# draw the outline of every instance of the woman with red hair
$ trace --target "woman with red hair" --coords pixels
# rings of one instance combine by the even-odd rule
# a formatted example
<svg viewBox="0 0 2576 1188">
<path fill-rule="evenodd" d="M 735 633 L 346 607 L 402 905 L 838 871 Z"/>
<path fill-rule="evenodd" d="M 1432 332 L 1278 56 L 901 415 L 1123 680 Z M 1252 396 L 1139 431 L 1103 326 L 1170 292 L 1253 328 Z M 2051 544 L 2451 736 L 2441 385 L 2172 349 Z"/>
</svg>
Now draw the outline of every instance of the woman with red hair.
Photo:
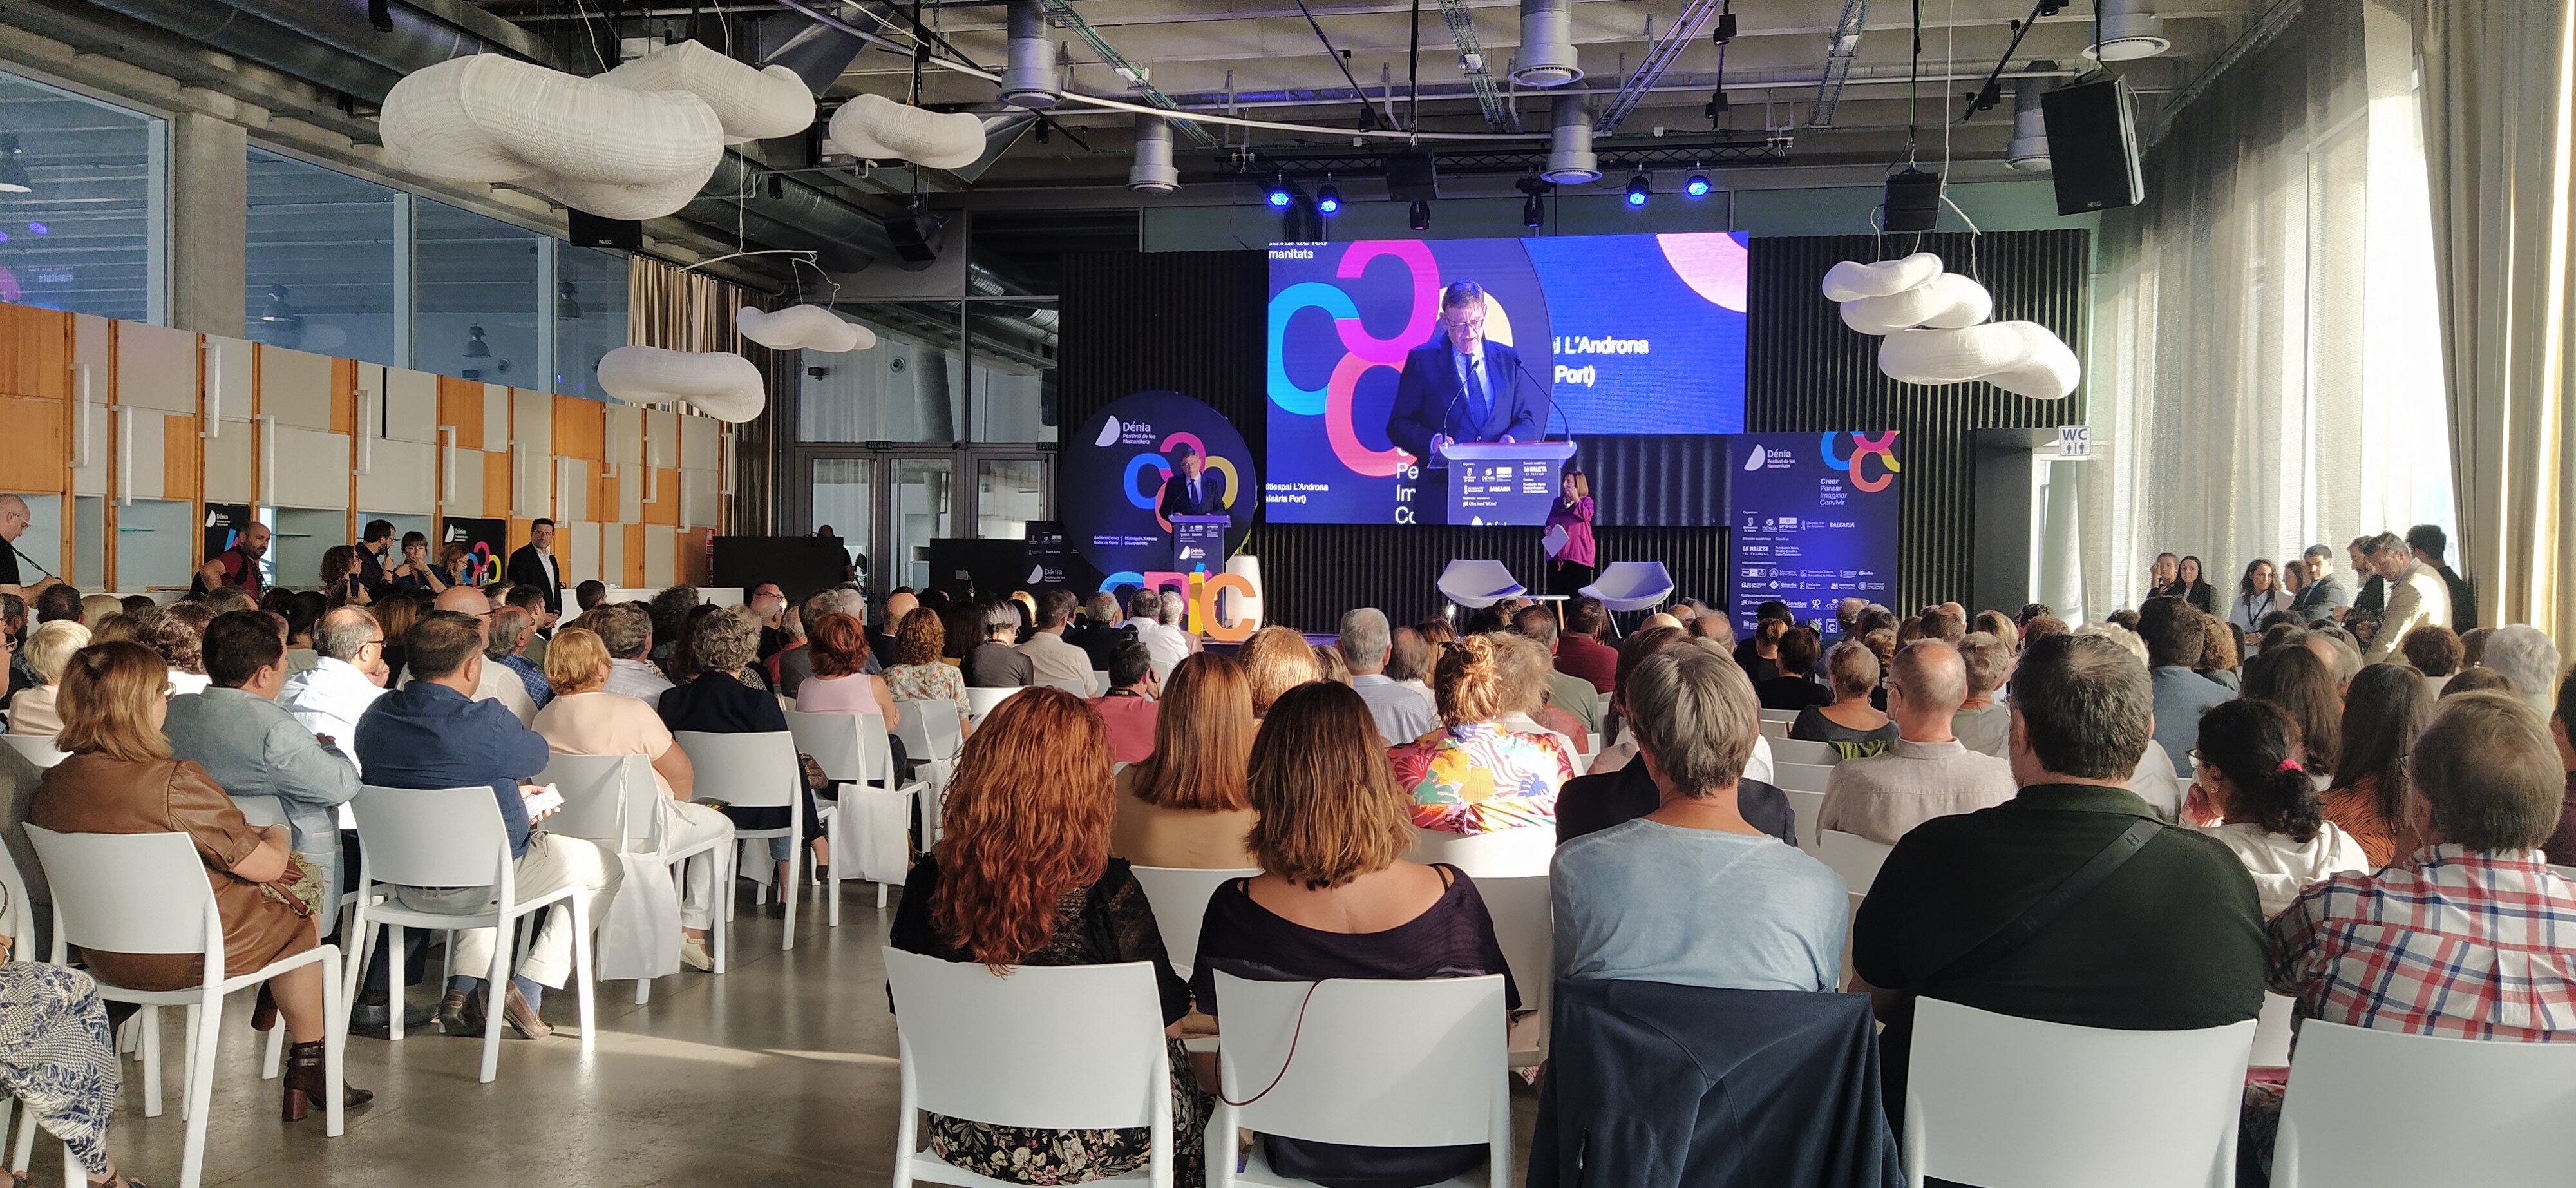
<svg viewBox="0 0 2576 1188">
<path fill-rule="evenodd" d="M 1150 905 L 1125 861 L 1108 857 L 1114 803 L 1111 754 L 1103 721 L 1082 700 L 1060 689 L 1036 685 L 1001 702 L 967 742 L 946 796 L 941 842 L 913 867 L 888 938 L 896 948 L 941 959 L 980 962 L 1000 972 L 1014 966 L 1068 966 L 1150 961 L 1154 966 L 1166 1025 L 1175 1037 L 1192 998 L 1168 960 Z M 1062 1184 L 1124 1174 L 1147 1164 L 1150 1134 L 1145 1128 L 1053 1131 L 1000 1126 L 932 1114 L 927 1128 L 933 1153 L 953 1165 L 985 1176 L 1025 1184 Z M 1202 1140 L 1210 1109 L 1175 1038 L 1171 1053 L 1176 1174 L 1181 1183 L 1200 1183 Z"/>
</svg>

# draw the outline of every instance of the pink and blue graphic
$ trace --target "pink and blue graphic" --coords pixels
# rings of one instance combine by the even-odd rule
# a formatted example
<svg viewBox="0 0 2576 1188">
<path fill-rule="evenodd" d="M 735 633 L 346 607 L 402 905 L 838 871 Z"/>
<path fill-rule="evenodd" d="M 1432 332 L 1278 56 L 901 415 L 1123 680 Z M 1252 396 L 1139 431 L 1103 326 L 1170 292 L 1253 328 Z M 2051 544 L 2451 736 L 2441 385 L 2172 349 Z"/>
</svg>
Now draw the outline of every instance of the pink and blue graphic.
<svg viewBox="0 0 2576 1188">
<path fill-rule="evenodd" d="M 1787 603 L 1798 621 L 1831 621 L 1834 604 L 1847 595 L 1894 606 L 1900 520 L 1898 477 L 1902 472 L 1897 431 L 1743 434 L 1730 445 L 1730 457 L 1737 459 L 1729 483 L 1730 608 L 1741 634 L 1753 633 L 1760 604 L 1773 598 Z"/>
<path fill-rule="evenodd" d="M 1743 429 L 1746 244 L 1740 233 L 1679 234 L 1433 241 L 1402 240 L 1273 245 L 1265 353 L 1269 421 L 1267 515 L 1280 522 L 1395 522 L 1399 488 L 1414 482 L 1411 460 L 1388 440 L 1386 424 L 1409 353 L 1440 341 L 1439 294 L 1449 282 L 1472 279 L 1488 292 L 1486 338 L 1517 350 L 1526 372 L 1506 379 L 1538 391 L 1548 435 L 1725 434 Z"/>
<path fill-rule="evenodd" d="M 1259 478 L 1248 447 L 1235 427 L 1206 403 L 1175 391 L 1146 391 L 1121 398 L 1067 435 L 1059 484 L 1060 516 L 1069 544 L 1105 574 L 1140 582 L 1134 575 L 1173 568 L 1171 524 L 1159 511 L 1163 486 L 1177 475 L 1176 461 L 1183 446 L 1204 460 L 1203 481 L 1216 484 L 1221 506 L 1234 522 L 1228 530 L 1229 548 L 1237 546 L 1255 517 Z"/>
</svg>

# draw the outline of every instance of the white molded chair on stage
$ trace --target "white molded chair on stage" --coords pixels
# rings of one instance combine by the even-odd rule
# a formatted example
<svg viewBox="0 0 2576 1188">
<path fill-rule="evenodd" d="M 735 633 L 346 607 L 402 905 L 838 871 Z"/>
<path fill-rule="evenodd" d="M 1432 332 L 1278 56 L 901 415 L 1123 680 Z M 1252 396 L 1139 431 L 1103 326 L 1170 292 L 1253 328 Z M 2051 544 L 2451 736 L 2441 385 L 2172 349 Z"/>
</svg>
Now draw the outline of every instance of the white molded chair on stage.
<svg viewBox="0 0 2576 1188">
<path fill-rule="evenodd" d="M 1675 594 L 1676 586 L 1663 563 L 1650 561 L 1620 561 L 1605 566 L 1591 585 L 1582 588 L 1579 593 L 1597 599 L 1609 610 L 1616 612 L 1635 612 L 1655 609 Z"/>
<path fill-rule="evenodd" d="M 889 947 L 881 949 L 898 1028 L 899 1094 L 892 1188 L 909 1188 L 915 1181 L 1006 1188 L 1005 1183 L 954 1168 L 917 1144 L 920 1111 L 1027 1129 L 1148 1129 L 1152 1157 L 1145 1168 L 1091 1183 L 1173 1185 L 1174 1172 L 1170 1068 L 1153 964 L 1015 968 L 1006 978 L 975 962 L 949 962 Z"/>
<path fill-rule="evenodd" d="M 1445 567 L 1436 584 L 1440 593 L 1452 603 L 1471 610 L 1487 608 L 1504 598 L 1527 594 L 1527 587 L 1517 582 L 1502 562 L 1489 560 L 1453 560 Z"/>
<path fill-rule="evenodd" d="M 2005 1188 L 2069 1185 L 2117 1185 L 2123 1188 L 2224 1188 L 2233 1184 L 2242 1086 L 2255 1020 L 2202 1030 L 2128 1031 L 2074 1026 L 2010 1017 L 1931 998 L 1918 999 L 1900 1147 L 1907 1183 L 1919 1188 L 1929 1176 Z M 2457 1152 L 2455 1134 L 2409 1123 L 2406 1134 L 2445 1133 L 2444 1151 Z M 2398 1118 L 2382 1099 L 2353 1118 Z M 2381 1092 L 2388 1083 L 2381 1068 L 2359 1077 Z M 2413 1183 L 2471 1182 L 2447 1173 Z"/>
<path fill-rule="evenodd" d="M 2576 1163 L 2576 1116 L 2576 1044 L 2472 1040 L 2365 1029 L 2311 1019 L 2301 1024 L 2273 1157 L 2272 1182 L 2278 1188 L 2408 1188 L 2439 1183 L 2496 1188 L 2541 1188 L 2568 1184 Z"/>
</svg>

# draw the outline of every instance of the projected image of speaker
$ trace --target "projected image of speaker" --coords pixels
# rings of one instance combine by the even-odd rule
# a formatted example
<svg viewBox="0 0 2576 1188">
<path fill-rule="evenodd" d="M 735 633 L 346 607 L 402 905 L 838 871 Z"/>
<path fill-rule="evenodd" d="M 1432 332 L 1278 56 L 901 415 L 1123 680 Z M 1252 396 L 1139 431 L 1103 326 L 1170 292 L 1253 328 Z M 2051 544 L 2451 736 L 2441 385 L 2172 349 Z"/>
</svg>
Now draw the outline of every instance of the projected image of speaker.
<svg viewBox="0 0 2576 1188">
<path fill-rule="evenodd" d="M 2041 98 L 2059 214 L 2066 215 L 2136 205 L 2144 199 L 2143 180 L 2134 128 L 2131 94 L 2123 78 L 2114 78 L 2047 91 Z"/>
</svg>

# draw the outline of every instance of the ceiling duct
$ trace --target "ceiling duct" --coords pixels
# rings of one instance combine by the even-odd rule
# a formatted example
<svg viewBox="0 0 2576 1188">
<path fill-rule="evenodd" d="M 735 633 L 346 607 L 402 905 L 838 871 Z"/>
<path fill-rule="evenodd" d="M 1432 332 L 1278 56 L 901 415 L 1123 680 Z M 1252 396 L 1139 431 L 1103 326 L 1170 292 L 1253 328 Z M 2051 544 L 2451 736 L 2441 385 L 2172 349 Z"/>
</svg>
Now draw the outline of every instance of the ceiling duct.
<svg viewBox="0 0 2576 1188">
<path fill-rule="evenodd" d="M 1055 106 L 1061 99 L 1055 44 L 1049 37 L 1046 16 L 1037 0 L 1011 0 L 1007 12 L 1008 32 L 1007 61 L 1001 87 L 1003 102 L 1022 108 L 1043 109 Z"/>
<path fill-rule="evenodd" d="M 2041 98 L 2048 84 L 2045 79 L 2026 77 L 2015 80 L 2013 133 L 2006 159 L 2011 168 L 2025 172 L 2044 172 L 2051 168 L 2050 150 Z"/>
<path fill-rule="evenodd" d="M 2124 61 L 2156 56 L 2169 50 L 2172 42 L 2162 34 L 2162 17 L 2144 10 L 2143 0 L 2097 0 L 2096 18 L 2097 40 L 2084 51 L 2086 57 L 2102 61 Z"/>
<path fill-rule="evenodd" d="M 811 92 L 821 97 L 839 80 L 866 47 L 866 42 L 854 34 L 819 21 L 809 21 L 806 26 L 760 59 L 758 66 L 786 65 L 804 81 Z"/>
<path fill-rule="evenodd" d="M 494 53 L 551 66 L 555 64 L 544 43 L 517 27 L 467 5 L 435 4 L 438 16 L 408 3 L 388 4 L 392 28 L 382 33 L 370 25 L 365 4 L 318 4 L 303 0 L 239 0 L 233 3 L 208 3 L 203 0 L 88 0 L 95 7 L 132 17 L 169 33 L 371 102 L 380 102 L 399 79 L 419 67 L 466 54 Z"/>
<path fill-rule="evenodd" d="M 1178 188 L 1179 180 L 1173 157 L 1171 125 L 1161 117 L 1140 115 L 1136 119 L 1134 155 L 1127 186 L 1130 191 L 1151 194 L 1169 194 Z"/>
<path fill-rule="evenodd" d="M 1540 88 L 1562 86 L 1584 78 L 1572 37 L 1571 0 L 1522 0 L 1520 45 L 1511 78 L 1519 85 Z"/>
<path fill-rule="evenodd" d="M 1541 175 L 1548 182 L 1561 185 L 1584 184 L 1597 180 L 1601 173 L 1593 146 L 1592 115 L 1583 95 L 1560 95 L 1554 100 L 1552 112 L 1552 132 L 1546 165 Z"/>
</svg>

